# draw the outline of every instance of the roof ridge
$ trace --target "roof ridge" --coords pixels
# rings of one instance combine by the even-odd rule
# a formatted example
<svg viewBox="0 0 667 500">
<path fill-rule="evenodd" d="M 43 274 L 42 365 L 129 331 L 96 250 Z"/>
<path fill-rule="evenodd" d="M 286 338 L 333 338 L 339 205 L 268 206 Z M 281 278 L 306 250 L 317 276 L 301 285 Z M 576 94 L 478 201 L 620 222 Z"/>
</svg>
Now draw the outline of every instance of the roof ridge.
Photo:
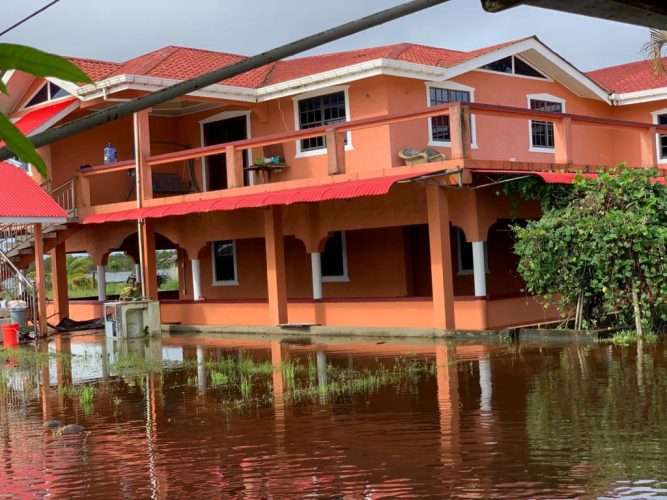
<svg viewBox="0 0 667 500">
<path fill-rule="evenodd" d="M 607 66 L 588 71 L 585 73 L 587 74 L 607 70 L 611 70 L 615 69 L 629 66 L 643 63 L 650 64 L 650 62 L 646 59 L 640 59 L 638 60 L 632 61 L 611 66 Z M 667 62 L 667 56 L 660 58 Z"/>
</svg>

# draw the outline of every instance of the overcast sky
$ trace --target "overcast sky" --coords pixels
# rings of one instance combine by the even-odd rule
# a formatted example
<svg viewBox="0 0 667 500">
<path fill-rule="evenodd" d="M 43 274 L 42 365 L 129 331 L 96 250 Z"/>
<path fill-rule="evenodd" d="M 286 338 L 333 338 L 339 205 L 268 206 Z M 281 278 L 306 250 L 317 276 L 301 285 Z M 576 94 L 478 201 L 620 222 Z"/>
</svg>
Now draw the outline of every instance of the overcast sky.
<svg viewBox="0 0 667 500">
<path fill-rule="evenodd" d="M 1 38 L 2 42 L 23 43 L 63 55 L 119 61 L 168 45 L 178 45 L 250 55 L 399 3 L 397 0 L 167 0 L 62 0 L 57 4 Z M 484 13 L 478 0 L 452 0 L 444 4 L 318 48 L 309 53 L 321 53 L 405 42 L 412 42 L 460 50 L 469 50 L 533 34 L 580 69 L 589 70 L 641 59 L 641 46 L 648 38 L 648 29 L 528 7 L 520 7 L 498 14 Z M 48 0 L 3 1 L 0 31 L 44 5 Z"/>
</svg>

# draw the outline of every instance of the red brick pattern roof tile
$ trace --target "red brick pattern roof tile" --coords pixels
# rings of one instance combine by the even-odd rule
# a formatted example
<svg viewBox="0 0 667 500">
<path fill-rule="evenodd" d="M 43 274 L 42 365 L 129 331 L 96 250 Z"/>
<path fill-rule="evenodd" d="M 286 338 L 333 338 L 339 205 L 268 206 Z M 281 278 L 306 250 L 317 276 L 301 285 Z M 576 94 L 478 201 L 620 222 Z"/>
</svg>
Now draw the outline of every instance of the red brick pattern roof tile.
<svg viewBox="0 0 667 500">
<path fill-rule="evenodd" d="M 301 57 L 279 61 L 236 76 L 221 83 L 226 85 L 253 88 L 279 83 L 363 62 L 379 59 L 388 59 L 446 68 L 503 47 L 517 43 L 526 38 L 468 52 L 464 52 L 421 45 L 406 43 L 313 56 Z M 173 46 L 168 46 L 137 57 L 120 64 L 101 61 L 93 61 L 81 59 L 70 59 L 90 75 L 93 80 L 97 81 L 113 76 L 125 74 L 139 75 L 180 80 L 185 80 L 240 61 L 247 57 L 227 53 Z"/>
<path fill-rule="evenodd" d="M 646 61 L 638 61 L 634 62 L 600 69 L 586 73 L 588 76 L 602 86 L 609 90 L 619 93 L 625 93 L 667 87 L 667 76 L 656 76 L 653 71 L 651 64 Z M 667 58 L 663 58 L 663 62 L 667 65 Z"/>
</svg>

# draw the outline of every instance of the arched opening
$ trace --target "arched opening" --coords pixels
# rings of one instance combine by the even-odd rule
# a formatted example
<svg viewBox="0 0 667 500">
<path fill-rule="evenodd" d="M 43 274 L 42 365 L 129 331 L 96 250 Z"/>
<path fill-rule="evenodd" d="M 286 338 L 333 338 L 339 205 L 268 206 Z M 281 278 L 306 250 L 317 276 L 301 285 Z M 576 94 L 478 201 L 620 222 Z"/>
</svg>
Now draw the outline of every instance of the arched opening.
<svg viewBox="0 0 667 500">
<path fill-rule="evenodd" d="M 180 286 L 179 264 L 182 260 L 182 251 L 179 246 L 163 235 L 155 232 L 155 255 L 157 272 L 158 294 L 158 299 L 178 299 Z M 132 259 L 136 265 L 139 261 L 139 250 L 138 237 L 137 233 L 132 233 L 126 237 L 120 244 L 117 251 L 123 253 Z M 134 275 L 137 279 L 141 279 L 136 270 Z"/>
</svg>

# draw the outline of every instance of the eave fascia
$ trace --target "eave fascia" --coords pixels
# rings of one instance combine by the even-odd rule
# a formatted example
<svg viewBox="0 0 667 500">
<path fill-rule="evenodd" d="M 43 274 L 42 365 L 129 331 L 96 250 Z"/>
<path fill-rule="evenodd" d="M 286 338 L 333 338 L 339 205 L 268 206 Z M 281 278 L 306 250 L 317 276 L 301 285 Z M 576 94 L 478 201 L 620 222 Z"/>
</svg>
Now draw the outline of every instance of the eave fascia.
<svg viewBox="0 0 667 500">
<path fill-rule="evenodd" d="M 658 101 L 667 100 L 667 87 L 662 87 L 660 88 L 624 93 L 615 93 L 611 94 L 610 98 L 614 105 L 620 106 L 645 103 Z"/>
</svg>

